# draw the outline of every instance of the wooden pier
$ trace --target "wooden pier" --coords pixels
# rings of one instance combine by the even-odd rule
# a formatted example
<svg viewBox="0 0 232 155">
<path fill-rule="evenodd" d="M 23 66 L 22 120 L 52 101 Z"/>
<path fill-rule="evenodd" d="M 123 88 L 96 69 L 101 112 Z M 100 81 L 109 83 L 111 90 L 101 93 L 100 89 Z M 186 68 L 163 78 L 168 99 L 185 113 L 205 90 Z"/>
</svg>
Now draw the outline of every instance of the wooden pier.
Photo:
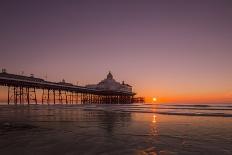
<svg viewBox="0 0 232 155">
<path fill-rule="evenodd" d="M 88 88 L 88 87 L 74 85 L 69 83 L 61 82 L 55 82 L 45 81 L 44 79 L 26 76 L 11 74 L 4 72 L 0 73 L 0 86 L 8 87 L 8 104 L 38 104 L 38 101 L 41 100 L 41 104 L 128 104 L 132 103 L 135 93 L 128 91 L 120 91 Z M 42 91 L 42 96 L 38 93 L 38 91 Z"/>
</svg>

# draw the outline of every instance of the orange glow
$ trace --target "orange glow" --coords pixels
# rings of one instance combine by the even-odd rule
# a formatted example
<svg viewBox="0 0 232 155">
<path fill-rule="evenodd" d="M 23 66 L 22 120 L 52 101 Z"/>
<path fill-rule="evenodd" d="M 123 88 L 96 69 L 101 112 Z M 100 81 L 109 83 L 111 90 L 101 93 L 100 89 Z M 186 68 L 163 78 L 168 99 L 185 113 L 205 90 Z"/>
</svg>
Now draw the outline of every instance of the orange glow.
<svg viewBox="0 0 232 155">
<path fill-rule="evenodd" d="M 157 98 L 153 97 L 152 101 L 153 99 L 153 102 L 155 102 L 157 101 Z"/>
<path fill-rule="evenodd" d="M 144 96 L 145 98 L 145 102 L 148 103 L 155 103 L 159 104 L 172 103 L 186 104 L 187 103 L 193 104 L 194 103 L 232 103 L 232 95 L 231 91 L 227 92 L 203 93 L 199 94 L 195 93 L 183 94 L 178 94 L 174 92 L 173 93 L 167 92 L 158 92 L 158 91 L 154 93 L 154 91 L 148 92 L 148 91 L 144 93 L 144 92 L 137 91 L 137 92 L 139 95 L 140 96 Z M 0 102 L 2 102 L 6 103 L 7 101 L 7 87 L 0 87 Z M 41 91 L 39 90 L 37 92 L 39 97 L 40 95 L 41 97 Z M 159 97 L 154 97 L 153 94 L 154 94 Z"/>
<path fill-rule="evenodd" d="M 159 99 L 155 101 L 154 97 L 148 96 L 145 97 L 146 104 L 147 103 L 160 103 L 158 104 L 165 103 L 184 103 L 182 104 L 191 103 L 189 104 L 194 103 L 231 103 L 232 101 L 232 95 L 228 93 L 214 93 L 190 94 L 180 94 L 182 95 L 176 94 L 160 94 L 162 93 L 158 94 L 157 92 L 157 95 L 159 95 Z"/>
</svg>

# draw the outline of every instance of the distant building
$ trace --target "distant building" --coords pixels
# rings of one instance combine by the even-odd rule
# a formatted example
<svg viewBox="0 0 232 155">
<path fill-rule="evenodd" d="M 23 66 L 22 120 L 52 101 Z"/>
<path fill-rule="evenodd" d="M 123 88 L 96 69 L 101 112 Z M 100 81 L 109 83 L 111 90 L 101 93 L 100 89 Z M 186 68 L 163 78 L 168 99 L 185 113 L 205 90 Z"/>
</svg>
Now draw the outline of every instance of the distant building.
<svg viewBox="0 0 232 155">
<path fill-rule="evenodd" d="M 103 80 L 97 84 L 86 85 L 86 87 L 95 89 L 104 90 L 113 91 L 117 91 L 132 92 L 132 86 L 129 85 L 124 83 L 124 80 L 122 83 L 118 82 L 114 79 L 112 74 L 110 73 L 112 72 L 109 72 L 106 79 Z"/>
</svg>

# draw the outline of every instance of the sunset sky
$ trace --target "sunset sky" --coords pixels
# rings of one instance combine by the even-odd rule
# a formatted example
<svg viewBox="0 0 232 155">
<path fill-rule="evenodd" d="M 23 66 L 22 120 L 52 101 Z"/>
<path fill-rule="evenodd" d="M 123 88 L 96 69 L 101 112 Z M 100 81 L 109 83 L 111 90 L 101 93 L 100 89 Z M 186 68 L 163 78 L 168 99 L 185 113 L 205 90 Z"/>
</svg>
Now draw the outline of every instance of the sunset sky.
<svg viewBox="0 0 232 155">
<path fill-rule="evenodd" d="M 140 96 L 145 96 L 149 102 L 155 96 L 160 103 L 232 103 L 232 0 L 226 0 L 112 0 L 48 0 L 44 1 L 40 0 L 20 0 L 2 0 L 0 7 L 0 68 L 6 68 L 8 72 L 20 74 L 23 70 L 25 75 L 33 74 L 44 79 L 47 74 L 47 80 L 54 81 L 60 81 L 64 78 L 67 82 L 82 85 L 97 83 L 105 77 L 110 69 L 115 79 L 121 82 L 123 80 L 133 86 L 133 90 Z"/>
</svg>

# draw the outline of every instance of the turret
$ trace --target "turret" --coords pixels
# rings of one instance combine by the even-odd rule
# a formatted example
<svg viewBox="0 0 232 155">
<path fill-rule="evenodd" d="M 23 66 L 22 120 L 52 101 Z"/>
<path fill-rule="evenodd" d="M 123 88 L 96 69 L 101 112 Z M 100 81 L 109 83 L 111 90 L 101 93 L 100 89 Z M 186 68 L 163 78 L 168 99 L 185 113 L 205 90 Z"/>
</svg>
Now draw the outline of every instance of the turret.
<svg viewBox="0 0 232 155">
<path fill-rule="evenodd" d="M 5 68 L 2 68 L 2 73 L 6 73 L 7 72 Z"/>
<path fill-rule="evenodd" d="M 107 74 L 107 79 L 113 79 L 113 76 L 109 70 L 108 76 Z"/>
</svg>

